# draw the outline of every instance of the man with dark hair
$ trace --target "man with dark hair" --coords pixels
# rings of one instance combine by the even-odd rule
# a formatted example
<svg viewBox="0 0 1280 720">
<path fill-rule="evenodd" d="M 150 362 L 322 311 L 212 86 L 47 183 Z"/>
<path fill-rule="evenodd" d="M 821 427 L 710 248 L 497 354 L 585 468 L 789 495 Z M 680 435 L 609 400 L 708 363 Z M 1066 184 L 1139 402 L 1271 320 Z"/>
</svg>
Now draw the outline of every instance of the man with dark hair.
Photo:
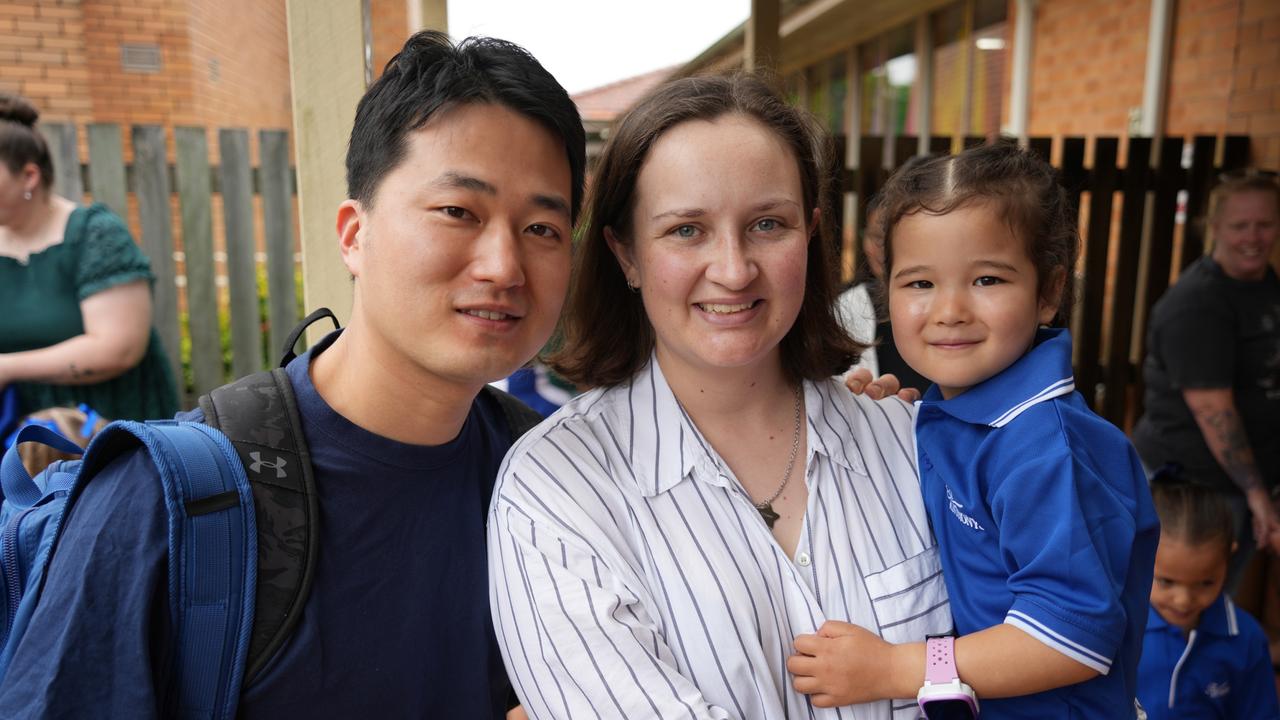
<svg viewBox="0 0 1280 720">
<path fill-rule="evenodd" d="M 571 231 L 582 197 L 585 141 L 578 114 L 564 89 L 526 52 L 506 42 L 475 38 L 454 46 L 440 33 L 421 33 L 411 38 L 359 103 L 347 157 L 349 196 L 338 209 L 339 248 L 354 282 L 354 303 L 348 328 L 330 335 L 287 366 L 311 457 L 319 499 L 319 541 L 313 582 L 296 629 L 243 690 L 237 716 L 502 718 L 512 695 L 494 637 L 488 603 L 484 519 L 498 467 L 513 438 L 501 407 L 482 386 L 513 371 L 535 354 L 551 334 L 564 299 L 569 273 Z M 0 688 L 0 717 L 144 718 L 176 715 L 168 589 L 165 498 L 145 453 L 123 454 L 88 483 L 67 523 L 35 614 Z"/>
</svg>

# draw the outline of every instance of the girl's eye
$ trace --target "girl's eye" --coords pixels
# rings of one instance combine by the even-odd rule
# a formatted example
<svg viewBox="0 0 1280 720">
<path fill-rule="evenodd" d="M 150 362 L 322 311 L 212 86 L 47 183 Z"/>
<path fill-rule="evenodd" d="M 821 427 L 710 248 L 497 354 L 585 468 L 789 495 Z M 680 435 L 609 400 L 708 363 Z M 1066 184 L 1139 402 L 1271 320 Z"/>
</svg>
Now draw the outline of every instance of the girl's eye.
<svg viewBox="0 0 1280 720">
<path fill-rule="evenodd" d="M 932 281 L 922 280 L 916 280 L 907 284 L 907 287 L 913 289 L 929 289 L 933 287 Z"/>
<path fill-rule="evenodd" d="M 762 232 L 770 232 L 776 229 L 780 226 L 779 222 L 775 219 L 771 218 L 765 218 L 756 223 L 756 229 Z"/>
<path fill-rule="evenodd" d="M 696 227 L 692 225 L 682 225 L 677 227 L 673 230 L 673 234 L 681 238 L 688 239 L 695 237 L 698 232 Z"/>
<path fill-rule="evenodd" d="M 442 208 L 443 212 L 450 217 L 456 219 L 465 219 L 469 214 L 467 210 L 463 208 L 455 206 L 447 206 Z"/>
<path fill-rule="evenodd" d="M 990 276 L 982 276 L 975 280 L 974 284 L 980 287 L 994 286 L 1003 282 L 1001 278 Z"/>
</svg>

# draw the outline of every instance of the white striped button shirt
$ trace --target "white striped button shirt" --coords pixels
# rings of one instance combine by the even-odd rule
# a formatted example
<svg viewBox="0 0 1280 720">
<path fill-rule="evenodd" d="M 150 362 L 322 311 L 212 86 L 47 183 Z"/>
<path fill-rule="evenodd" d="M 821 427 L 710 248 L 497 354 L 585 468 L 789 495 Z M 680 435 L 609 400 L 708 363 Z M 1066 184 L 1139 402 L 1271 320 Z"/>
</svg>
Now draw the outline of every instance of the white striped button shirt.
<svg viewBox="0 0 1280 720">
<path fill-rule="evenodd" d="M 864 625 L 892 642 L 918 641 L 952 627 L 938 556 L 918 489 L 910 406 L 895 399 L 878 402 L 852 395 L 834 380 L 806 384 L 808 507 L 795 557 L 787 558 L 734 476 L 680 407 L 653 360 L 627 385 L 585 393 L 523 437 L 508 455 L 496 488 L 489 523 L 490 593 L 497 636 L 515 688 L 533 719 L 740 718 L 754 720 L 789 718 L 916 718 L 914 699 L 831 709 L 816 708 L 792 687 L 785 663 L 797 635 L 814 632 L 828 618 Z"/>
</svg>

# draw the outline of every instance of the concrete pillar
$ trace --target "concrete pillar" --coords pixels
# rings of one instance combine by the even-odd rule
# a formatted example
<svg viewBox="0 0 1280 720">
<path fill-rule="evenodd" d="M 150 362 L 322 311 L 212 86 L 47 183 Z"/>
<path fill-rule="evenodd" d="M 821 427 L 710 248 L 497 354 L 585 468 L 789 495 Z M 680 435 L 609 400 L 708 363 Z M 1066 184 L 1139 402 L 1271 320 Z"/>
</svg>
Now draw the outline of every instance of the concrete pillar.
<svg viewBox="0 0 1280 720">
<path fill-rule="evenodd" d="M 307 312 L 322 306 L 330 307 L 344 324 L 349 319 L 352 297 L 351 283 L 337 247 L 336 220 L 338 205 L 347 198 L 345 179 L 345 154 L 356 106 L 366 87 L 365 7 L 361 0 L 331 0 L 321 3 L 310 0 L 286 0 L 287 11 L 299 209 L 304 283 L 304 302 Z"/>
<path fill-rule="evenodd" d="M 406 0 L 407 6 L 408 27 L 411 33 L 426 29 L 438 30 L 448 32 L 447 0 Z"/>
<path fill-rule="evenodd" d="M 1027 143 L 1030 96 L 1030 83 L 1035 0 L 1017 0 L 1013 43 L 1012 74 L 1010 104 L 1010 122 L 1008 128 L 1008 133 L 1018 138 L 1020 144 L 1025 147 Z"/>
</svg>

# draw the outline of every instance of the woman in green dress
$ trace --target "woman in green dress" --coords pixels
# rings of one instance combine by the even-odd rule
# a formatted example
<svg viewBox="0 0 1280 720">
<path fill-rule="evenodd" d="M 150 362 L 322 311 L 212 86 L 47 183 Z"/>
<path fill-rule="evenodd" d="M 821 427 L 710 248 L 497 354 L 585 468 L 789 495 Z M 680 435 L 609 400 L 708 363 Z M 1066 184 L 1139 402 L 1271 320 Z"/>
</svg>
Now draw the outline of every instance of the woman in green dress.
<svg viewBox="0 0 1280 720">
<path fill-rule="evenodd" d="M 12 384 L 17 390 L 19 417 L 44 408 L 84 403 L 109 419 L 169 418 L 177 409 L 174 387 L 164 351 L 151 326 L 151 274 L 149 261 L 134 243 L 124 222 L 102 205 L 81 206 L 52 192 L 53 169 L 47 144 L 34 127 L 38 113 L 26 100 L 0 93 L 0 389 Z"/>
</svg>

